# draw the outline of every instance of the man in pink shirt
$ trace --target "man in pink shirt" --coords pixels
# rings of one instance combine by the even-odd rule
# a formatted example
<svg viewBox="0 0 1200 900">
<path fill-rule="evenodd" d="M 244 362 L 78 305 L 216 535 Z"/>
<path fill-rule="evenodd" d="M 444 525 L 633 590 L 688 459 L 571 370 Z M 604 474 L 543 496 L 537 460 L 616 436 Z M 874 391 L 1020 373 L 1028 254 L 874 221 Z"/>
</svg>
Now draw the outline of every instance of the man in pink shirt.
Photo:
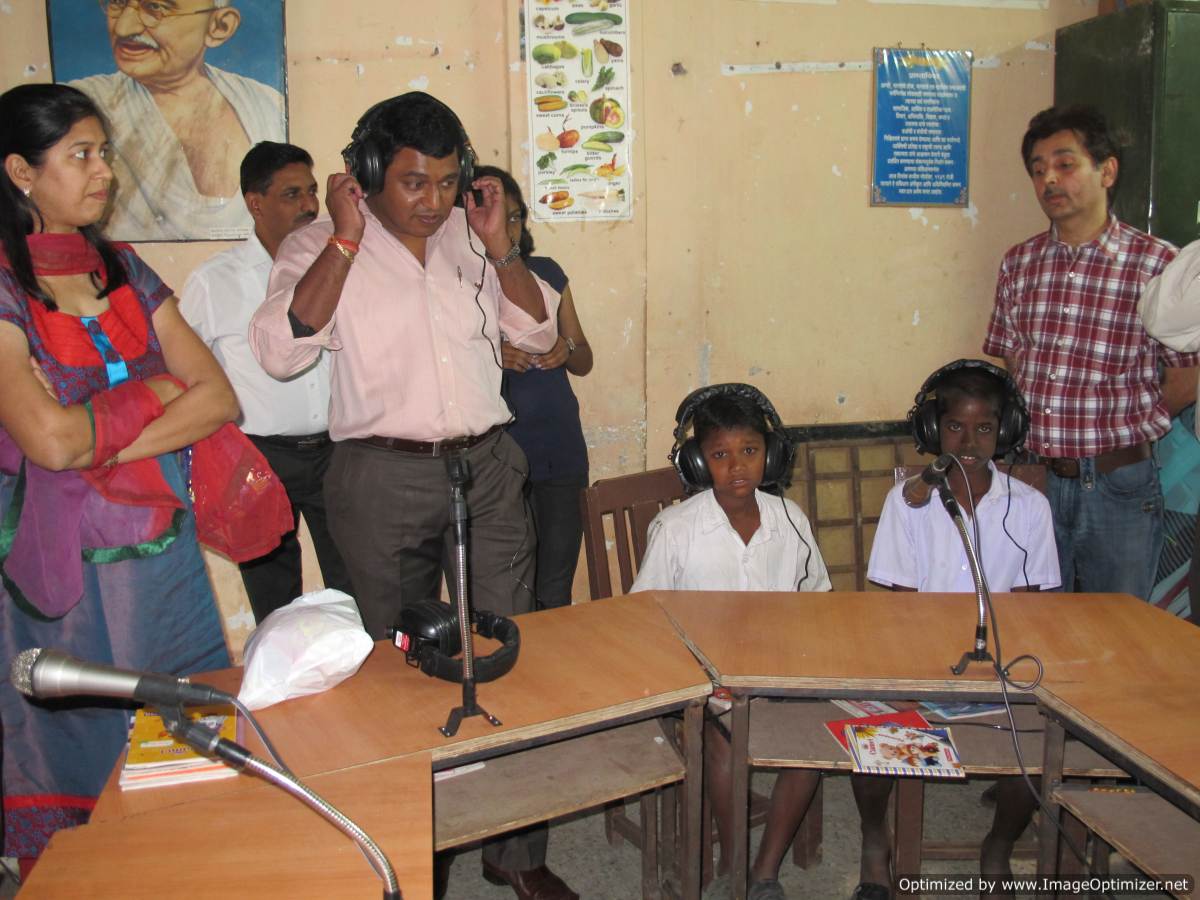
<svg viewBox="0 0 1200 900">
<path fill-rule="evenodd" d="M 347 564 L 368 634 L 379 640 L 397 620 L 401 605 L 438 597 L 443 549 L 451 542 L 450 493 L 444 455 L 461 451 L 469 462 L 472 478 L 466 492 L 470 518 L 470 597 L 474 607 L 509 616 L 532 610 L 535 537 L 521 494 L 528 470 L 524 454 L 501 426 L 512 417 L 501 395 L 500 335 L 527 352 L 543 354 L 555 345 L 558 294 L 528 271 L 507 231 L 503 190 L 497 178 L 472 179 L 473 151 L 454 111 L 426 93 L 413 92 L 378 103 L 362 116 L 344 153 L 348 171 L 328 177 L 326 204 L 330 215 L 290 234 L 277 253 L 265 301 L 251 321 L 249 339 L 261 366 L 277 378 L 287 378 L 311 365 L 323 347 L 332 356 L 329 431 L 337 446 L 324 483 L 330 530 Z M 484 874 L 492 881 L 511 884 L 519 897 L 570 898 L 578 896 L 544 866 L 545 829 L 484 847 Z M 462 194 L 466 209 L 454 206 Z"/>
</svg>

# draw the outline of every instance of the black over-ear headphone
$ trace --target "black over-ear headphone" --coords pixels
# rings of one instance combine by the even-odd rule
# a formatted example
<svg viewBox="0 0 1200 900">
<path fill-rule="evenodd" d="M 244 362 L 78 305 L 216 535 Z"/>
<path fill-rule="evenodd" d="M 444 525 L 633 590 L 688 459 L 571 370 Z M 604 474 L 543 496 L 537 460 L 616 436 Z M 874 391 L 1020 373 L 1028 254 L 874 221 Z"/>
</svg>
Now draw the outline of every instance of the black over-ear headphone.
<svg viewBox="0 0 1200 900">
<path fill-rule="evenodd" d="M 787 437 L 782 423 L 772 403 L 752 385 L 741 383 L 724 383 L 701 388 L 688 395 L 679 406 L 676 415 L 675 442 L 669 457 L 685 486 L 696 492 L 712 486 L 712 478 L 698 441 L 686 435 L 696 411 L 706 401 L 719 396 L 740 398 L 750 402 L 760 411 L 771 428 L 765 436 L 764 471 L 761 486 L 779 485 L 784 487 L 790 482 L 791 470 L 795 449 Z"/>
<path fill-rule="evenodd" d="M 458 620 L 454 608 L 437 600 L 425 600 L 402 607 L 397 626 L 388 630 L 393 643 L 405 653 L 406 661 L 426 674 L 446 681 L 461 682 L 463 678 L 463 661 L 454 657 L 462 650 Z M 474 656 L 474 679 L 478 684 L 498 679 L 511 670 L 517 661 L 520 648 L 520 635 L 518 625 L 510 619 L 484 611 L 478 611 L 473 614 L 474 631 L 481 636 L 502 641 L 502 646 L 488 656 Z"/>
<path fill-rule="evenodd" d="M 359 183 L 366 195 L 376 194 L 383 189 L 385 174 L 395 148 L 389 154 L 384 150 L 388 140 L 379 132 L 379 122 L 385 116 L 416 116 L 427 117 L 434 114 L 448 115 L 456 125 L 459 166 L 458 190 L 460 195 L 469 190 L 474 179 L 475 153 L 460 120 L 451 108 L 436 98 L 423 92 L 414 91 L 379 102 L 373 106 L 360 118 L 342 155 L 352 174 Z"/>
<path fill-rule="evenodd" d="M 1023 446 L 1029 428 L 1029 414 L 1019 387 L 1006 371 L 985 361 L 976 359 L 959 359 L 938 369 L 927 378 L 916 396 L 908 417 L 917 449 L 924 453 L 939 455 L 941 451 L 938 408 L 936 396 L 940 383 L 953 372 L 975 370 L 995 378 L 1003 386 L 1004 400 L 1000 413 L 995 456 L 1001 457 Z"/>
</svg>

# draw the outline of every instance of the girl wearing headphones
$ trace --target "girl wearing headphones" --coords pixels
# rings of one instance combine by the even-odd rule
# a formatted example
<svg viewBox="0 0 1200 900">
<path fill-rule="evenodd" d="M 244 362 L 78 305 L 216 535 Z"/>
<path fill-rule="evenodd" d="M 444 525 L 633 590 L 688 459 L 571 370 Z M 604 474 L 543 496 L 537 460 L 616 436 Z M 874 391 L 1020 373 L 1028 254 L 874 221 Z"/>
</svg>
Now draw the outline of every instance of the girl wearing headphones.
<svg viewBox="0 0 1200 900">
<path fill-rule="evenodd" d="M 649 527 L 647 550 L 632 590 L 829 591 L 832 585 L 803 511 L 791 500 L 762 491 L 763 486 L 784 486 L 790 478 L 793 451 L 771 402 L 749 384 L 728 384 L 702 388 L 685 399 L 677 415 L 676 444 L 671 457 L 685 484 L 699 493 L 660 512 Z M 819 772 L 791 768 L 780 773 L 773 790 L 767 823 L 750 875 L 749 900 L 783 900 L 785 895 L 778 881 L 779 866 L 819 783 Z M 705 898 L 732 897 L 728 876 L 732 831 L 732 757 L 729 732 L 718 714 L 729 709 L 710 702 L 705 729 L 706 779 L 722 849 L 715 879 Z M 690 423 L 694 436 L 685 437 Z"/>
<path fill-rule="evenodd" d="M 1006 372 L 982 360 L 958 360 L 937 370 L 924 383 L 908 416 L 919 451 L 954 456 L 946 480 L 973 528 L 976 550 L 991 589 L 1000 592 L 1057 589 L 1061 580 L 1049 502 L 1037 489 L 1000 472 L 993 460 L 1022 447 L 1029 419 L 1020 392 Z M 974 592 L 975 586 L 957 530 L 940 503 L 930 502 L 932 489 L 917 476 L 893 488 L 886 499 L 870 555 L 867 578 L 894 591 Z M 886 808 L 894 779 L 874 776 L 851 776 L 863 834 L 860 879 L 853 900 L 888 900 L 892 895 Z M 981 848 L 981 874 L 989 876 L 1011 876 L 1010 858 L 1014 844 L 1029 823 L 1036 803 L 1020 777 L 997 779 L 994 823 Z"/>
</svg>

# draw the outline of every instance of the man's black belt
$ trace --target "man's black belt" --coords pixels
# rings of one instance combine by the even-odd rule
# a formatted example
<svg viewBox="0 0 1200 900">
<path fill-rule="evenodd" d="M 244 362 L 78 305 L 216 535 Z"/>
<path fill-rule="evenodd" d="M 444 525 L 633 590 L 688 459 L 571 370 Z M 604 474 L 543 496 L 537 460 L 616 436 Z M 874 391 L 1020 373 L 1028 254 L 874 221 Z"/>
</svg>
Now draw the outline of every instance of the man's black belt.
<svg viewBox="0 0 1200 900">
<path fill-rule="evenodd" d="M 393 451 L 402 452 L 431 457 L 436 457 L 455 450 L 469 449 L 481 443 L 501 429 L 502 425 L 496 425 L 482 434 L 429 442 L 379 436 L 371 436 L 354 439 L 360 442 L 372 446 Z"/>
<path fill-rule="evenodd" d="M 308 435 L 272 435 L 268 436 L 250 435 L 252 439 L 271 445 L 293 449 L 314 449 L 326 446 L 332 441 L 327 430 L 319 433 Z"/>
</svg>

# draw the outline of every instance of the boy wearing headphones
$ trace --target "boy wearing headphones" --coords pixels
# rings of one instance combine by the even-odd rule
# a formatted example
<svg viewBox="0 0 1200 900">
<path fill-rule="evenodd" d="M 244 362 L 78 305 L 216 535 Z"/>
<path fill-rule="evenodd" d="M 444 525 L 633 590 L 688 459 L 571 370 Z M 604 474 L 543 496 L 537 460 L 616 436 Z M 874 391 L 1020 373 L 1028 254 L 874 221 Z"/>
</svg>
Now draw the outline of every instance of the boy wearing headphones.
<svg viewBox="0 0 1200 900">
<path fill-rule="evenodd" d="M 660 512 L 649 527 L 646 554 L 631 590 L 828 591 L 832 586 L 805 514 L 791 500 L 759 490 L 767 486 L 784 486 L 789 481 L 793 451 L 771 402 L 749 384 L 724 384 L 694 391 L 679 407 L 672 460 L 686 486 L 701 492 Z M 779 865 L 809 805 L 819 780 L 819 772 L 791 768 L 778 775 L 767 823 L 750 876 L 749 900 L 783 900 L 785 895 L 778 881 Z M 705 897 L 731 896 L 728 874 L 732 818 L 731 794 L 732 760 L 728 729 L 713 715 L 706 722 L 705 771 L 722 849 L 716 878 Z M 690 423 L 694 437 L 685 438 Z"/>
<path fill-rule="evenodd" d="M 937 370 L 925 382 L 908 417 L 919 451 L 936 455 L 951 454 L 954 458 L 947 482 L 965 516 L 973 520 L 977 554 L 991 589 L 1000 592 L 1056 589 L 1061 582 L 1049 502 L 1038 490 L 999 472 L 992 460 L 1022 446 L 1028 427 L 1028 415 L 1018 388 L 1005 371 L 980 360 L 959 360 Z M 892 489 L 885 502 L 868 563 L 867 579 L 895 591 L 975 592 L 974 582 L 957 529 L 941 504 L 930 502 L 932 489 L 919 475 Z M 885 813 L 894 778 L 855 775 L 851 780 L 862 823 L 861 881 L 854 893 L 855 900 L 887 900 L 891 895 L 890 852 Z M 1013 776 L 997 781 L 995 817 L 981 852 L 981 873 L 987 876 L 1011 876 L 1010 857 L 1014 843 L 1027 826 L 1036 804 L 1021 778 Z"/>
</svg>

